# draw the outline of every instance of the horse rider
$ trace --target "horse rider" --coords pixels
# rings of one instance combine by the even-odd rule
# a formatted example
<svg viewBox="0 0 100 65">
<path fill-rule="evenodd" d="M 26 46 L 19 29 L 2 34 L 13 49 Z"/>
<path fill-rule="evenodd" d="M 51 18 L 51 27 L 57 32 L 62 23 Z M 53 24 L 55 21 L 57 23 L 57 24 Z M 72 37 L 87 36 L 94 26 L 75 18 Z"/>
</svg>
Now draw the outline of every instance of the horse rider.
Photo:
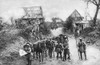
<svg viewBox="0 0 100 65">
<path fill-rule="evenodd" d="M 26 56 L 26 59 L 28 64 L 26 65 L 31 65 L 31 54 L 32 48 L 30 43 L 28 42 L 23 46 L 24 50 L 28 53 L 24 56 Z"/>
<path fill-rule="evenodd" d="M 80 38 L 80 42 L 79 40 L 77 47 L 78 45 L 78 51 L 80 56 L 79 57 L 82 61 L 83 59 L 82 53 L 84 53 L 85 60 L 87 60 L 86 51 L 86 45 L 82 40 L 82 38 Z"/>
<path fill-rule="evenodd" d="M 63 61 L 66 61 L 66 58 L 68 58 L 69 61 L 70 59 L 70 54 L 69 50 L 68 39 L 67 42 L 63 44 Z M 66 56 L 67 56 L 68 57 L 66 57 Z"/>
<path fill-rule="evenodd" d="M 62 52 L 63 48 L 61 44 L 62 43 L 58 43 L 55 47 L 55 50 L 57 54 L 56 58 L 57 56 L 57 60 L 59 57 L 59 53 L 60 55 L 61 60 L 62 58 Z"/>
</svg>

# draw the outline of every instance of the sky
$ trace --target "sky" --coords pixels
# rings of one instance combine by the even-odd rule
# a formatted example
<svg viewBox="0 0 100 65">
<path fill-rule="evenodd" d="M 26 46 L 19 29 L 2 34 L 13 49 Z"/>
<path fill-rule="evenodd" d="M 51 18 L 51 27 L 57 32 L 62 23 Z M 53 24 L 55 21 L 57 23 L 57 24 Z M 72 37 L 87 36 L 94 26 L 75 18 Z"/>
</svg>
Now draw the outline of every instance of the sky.
<svg viewBox="0 0 100 65">
<path fill-rule="evenodd" d="M 43 14 L 46 19 L 46 20 L 50 21 L 52 17 L 59 17 L 64 20 L 66 20 L 67 16 L 68 17 L 76 8 L 82 16 L 85 16 L 86 7 L 86 3 L 81 0 L 0 0 L 0 16 L 4 18 L 5 22 L 11 23 L 10 22 L 11 17 L 15 18 L 16 19 L 22 17 L 24 14 L 25 16 L 25 10 L 24 12 L 23 7 L 39 6 L 42 6 L 43 12 Z M 91 17 L 95 16 L 94 15 L 95 10 L 95 6 L 91 4 L 90 4 L 87 11 L 88 11 Z M 97 17 L 100 18 L 100 16 Z"/>
</svg>

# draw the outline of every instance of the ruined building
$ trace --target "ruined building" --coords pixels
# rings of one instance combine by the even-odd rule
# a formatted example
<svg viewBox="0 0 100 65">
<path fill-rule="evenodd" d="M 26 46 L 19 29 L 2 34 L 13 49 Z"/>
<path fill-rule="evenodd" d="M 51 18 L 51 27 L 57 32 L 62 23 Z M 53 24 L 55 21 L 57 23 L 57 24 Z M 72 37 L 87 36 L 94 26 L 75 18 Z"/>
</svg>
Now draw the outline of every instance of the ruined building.
<svg viewBox="0 0 100 65">
<path fill-rule="evenodd" d="M 31 7 L 23 7 L 23 8 L 25 12 L 27 14 L 20 19 L 16 20 L 16 24 L 19 25 L 20 24 L 24 24 L 26 26 L 37 24 L 42 23 L 40 22 L 44 22 L 44 18 L 42 8 L 41 6 L 35 6 Z"/>
</svg>

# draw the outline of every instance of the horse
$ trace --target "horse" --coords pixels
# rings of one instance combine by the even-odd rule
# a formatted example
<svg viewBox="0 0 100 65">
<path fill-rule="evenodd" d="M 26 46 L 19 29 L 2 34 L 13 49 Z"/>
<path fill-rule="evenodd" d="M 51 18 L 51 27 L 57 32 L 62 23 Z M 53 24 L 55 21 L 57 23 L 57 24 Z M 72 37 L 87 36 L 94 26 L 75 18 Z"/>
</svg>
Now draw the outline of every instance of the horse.
<svg viewBox="0 0 100 65">
<path fill-rule="evenodd" d="M 54 42 L 51 40 L 46 40 L 46 45 L 48 52 L 49 57 L 52 58 L 53 51 L 55 46 Z"/>
<path fill-rule="evenodd" d="M 36 58 L 40 59 L 39 60 L 39 62 L 43 62 L 44 57 L 44 53 L 46 49 L 46 46 L 44 42 L 42 41 L 40 41 L 34 44 L 33 45 L 35 55 L 36 53 Z"/>
<path fill-rule="evenodd" d="M 62 34 L 58 35 L 60 36 L 54 37 L 51 39 L 57 41 L 57 43 L 61 43 L 64 44 L 67 38 L 68 41 L 68 37 L 66 35 Z"/>
</svg>

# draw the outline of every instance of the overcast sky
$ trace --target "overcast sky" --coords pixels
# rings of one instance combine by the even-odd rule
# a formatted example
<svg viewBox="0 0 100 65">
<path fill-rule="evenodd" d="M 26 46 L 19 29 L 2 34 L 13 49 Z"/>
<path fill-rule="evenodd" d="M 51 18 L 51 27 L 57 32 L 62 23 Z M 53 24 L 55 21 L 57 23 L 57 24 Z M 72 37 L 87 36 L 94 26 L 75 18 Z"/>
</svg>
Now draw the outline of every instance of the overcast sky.
<svg viewBox="0 0 100 65">
<path fill-rule="evenodd" d="M 49 19 L 56 16 L 62 18 L 64 21 L 76 8 L 82 16 L 85 16 L 85 12 L 86 8 L 85 10 L 86 6 L 86 2 L 85 4 L 82 0 L 0 0 L 0 15 L 6 19 L 6 20 L 10 18 L 11 17 L 17 18 L 23 16 L 25 14 L 23 9 L 22 8 L 22 7 L 37 6 L 42 6 L 43 10 L 43 13 L 47 20 L 51 20 Z M 91 5 L 90 5 L 88 11 L 91 17 L 92 15 L 93 17 L 95 10 L 95 6 Z M 97 17 L 100 18 L 100 16 Z"/>
</svg>

